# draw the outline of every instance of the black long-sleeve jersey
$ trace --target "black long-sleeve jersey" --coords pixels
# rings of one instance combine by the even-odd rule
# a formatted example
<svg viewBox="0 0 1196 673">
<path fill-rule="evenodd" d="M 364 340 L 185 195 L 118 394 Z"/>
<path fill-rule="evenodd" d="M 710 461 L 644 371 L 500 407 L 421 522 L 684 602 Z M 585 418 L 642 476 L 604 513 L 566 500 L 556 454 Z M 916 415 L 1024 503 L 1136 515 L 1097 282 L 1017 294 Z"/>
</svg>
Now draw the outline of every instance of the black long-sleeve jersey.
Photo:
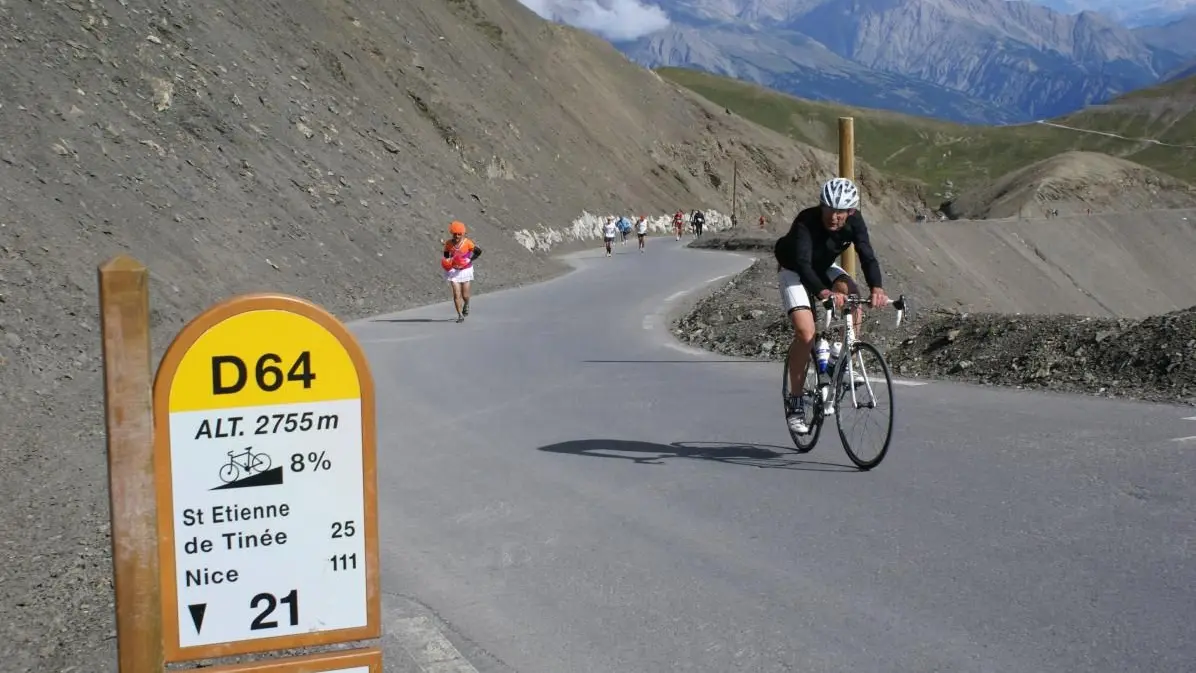
<svg viewBox="0 0 1196 673">
<path fill-rule="evenodd" d="M 822 223 L 820 205 L 800 211 L 794 219 L 790 229 L 785 235 L 779 238 L 774 246 L 774 255 L 781 266 L 797 273 L 807 291 L 814 295 L 829 287 L 834 280 L 827 277 L 827 272 L 838 256 L 853 243 L 869 288 L 882 288 L 882 278 L 880 265 L 871 245 L 865 221 L 858 211 L 848 217 L 844 227 L 834 232 L 828 231 Z"/>
</svg>

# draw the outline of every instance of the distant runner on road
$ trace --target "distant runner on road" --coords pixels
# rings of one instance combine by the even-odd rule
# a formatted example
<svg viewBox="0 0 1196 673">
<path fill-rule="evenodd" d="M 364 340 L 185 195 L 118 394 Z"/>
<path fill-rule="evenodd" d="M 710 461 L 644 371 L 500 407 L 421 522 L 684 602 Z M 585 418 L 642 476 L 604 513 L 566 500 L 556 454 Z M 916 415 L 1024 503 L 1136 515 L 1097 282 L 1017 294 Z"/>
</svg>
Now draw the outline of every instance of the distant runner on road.
<svg viewBox="0 0 1196 673">
<path fill-rule="evenodd" d="M 612 257 L 612 244 L 617 232 L 617 226 L 613 217 L 608 219 L 603 228 L 603 236 L 605 245 L 606 257 Z"/>
<path fill-rule="evenodd" d="M 454 303 L 457 313 L 457 323 L 461 323 L 469 313 L 470 289 L 474 274 L 473 263 L 482 253 L 482 249 L 466 236 L 466 227 L 461 221 L 453 221 L 449 227 L 451 238 L 444 242 L 443 256 L 441 262 L 446 278 L 452 289 Z"/>
<path fill-rule="evenodd" d="M 641 254 L 644 252 L 646 235 L 648 227 L 645 216 L 641 215 L 636 224 L 636 230 L 639 250 Z"/>
</svg>

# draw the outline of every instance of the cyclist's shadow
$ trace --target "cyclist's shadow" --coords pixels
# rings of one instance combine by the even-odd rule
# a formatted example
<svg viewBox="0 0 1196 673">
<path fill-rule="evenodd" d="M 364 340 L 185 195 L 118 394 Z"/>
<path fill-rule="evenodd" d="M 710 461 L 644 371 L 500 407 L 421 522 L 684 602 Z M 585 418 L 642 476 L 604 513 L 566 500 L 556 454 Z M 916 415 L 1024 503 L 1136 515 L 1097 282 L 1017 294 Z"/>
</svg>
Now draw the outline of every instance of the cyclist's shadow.
<svg viewBox="0 0 1196 673">
<path fill-rule="evenodd" d="M 834 472 L 860 472 L 854 465 L 796 459 L 794 449 L 760 444 L 716 442 L 681 441 L 664 444 L 632 440 L 600 439 L 588 439 L 562 442 L 540 447 L 540 451 L 596 457 L 622 459 L 644 464 L 661 464 L 670 459 L 697 459 L 758 468 Z"/>
</svg>

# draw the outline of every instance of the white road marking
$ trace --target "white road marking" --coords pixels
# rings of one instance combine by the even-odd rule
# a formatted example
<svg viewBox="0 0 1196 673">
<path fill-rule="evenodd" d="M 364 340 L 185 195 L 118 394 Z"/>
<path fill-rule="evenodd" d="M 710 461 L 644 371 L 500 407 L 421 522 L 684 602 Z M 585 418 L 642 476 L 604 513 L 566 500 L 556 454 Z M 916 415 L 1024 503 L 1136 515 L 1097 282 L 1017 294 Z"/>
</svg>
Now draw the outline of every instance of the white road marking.
<svg viewBox="0 0 1196 673">
<path fill-rule="evenodd" d="M 895 378 L 891 380 L 893 384 L 896 385 L 911 387 L 922 386 L 927 385 L 927 382 L 910 380 L 898 379 Z"/>
<path fill-rule="evenodd" d="M 1196 416 L 1192 416 L 1190 417 L 1184 417 L 1183 420 L 1196 421 Z"/>
<path fill-rule="evenodd" d="M 1183 442 L 1196 440 L 1196 436 L 1189 436 L 1185 437 L 1174 438 L 1170 441 L 1177 442 Z"/>
<path fill-rule="evenodd" d="M 664 345 L 669 348 L 694 357 L 698 359 L 703 359 L 718 355 L 718 354 L 688 346 L 673 339 L 664 341 Z"/>
<path fill-rule="evenodd" d="M 642 323 L 643 329 L 649 331 L 655 328 L 656 318 L 665 312 L 667 305 L 694 291 L 694 289 L 686 289 L 675 292 L 664 299 L 660 308 L 652 314 L 644 316 Z M 707 285 L 718 281 L 731 275 L 729 274 L 724 274 L 705 281 L 702 285 Z"/>
<path fill-rule="evenodd" d="M 402 646 L 415 661 L 421 670 L 427 673 L 479 673 L 427 617 L 421 617 L 397 619 L 391 632 L 401 641 Z"/>
</svg>

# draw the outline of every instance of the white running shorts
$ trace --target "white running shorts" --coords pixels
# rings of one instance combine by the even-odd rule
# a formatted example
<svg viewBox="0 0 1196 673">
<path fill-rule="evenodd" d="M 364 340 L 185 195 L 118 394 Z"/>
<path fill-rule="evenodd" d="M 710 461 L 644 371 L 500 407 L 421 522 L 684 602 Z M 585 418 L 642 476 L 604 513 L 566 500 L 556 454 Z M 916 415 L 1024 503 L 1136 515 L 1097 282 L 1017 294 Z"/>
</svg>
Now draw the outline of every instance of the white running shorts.
<svg viewBox="0 0 1196 673">
<path fill-rule="evenodd" d="M 462 283 L 472 281 L 474 276 L 474 267 L 470 266 L 463 269 L 451 269 L 445 272 L 446 280 L 451 283 Z"/>
<path fill-rule="evenodd" d="M 795 308 L 810 308 L 809 294 L 802 284 L 801 278 L 796 272 L 782 268 L 778 273 L 778 285 L 786 316 Z M 825 275 L 833 281 L 840 276 L 845 275 L 846 271 L 836 264 L 832 264 Z"/>
</svg>

